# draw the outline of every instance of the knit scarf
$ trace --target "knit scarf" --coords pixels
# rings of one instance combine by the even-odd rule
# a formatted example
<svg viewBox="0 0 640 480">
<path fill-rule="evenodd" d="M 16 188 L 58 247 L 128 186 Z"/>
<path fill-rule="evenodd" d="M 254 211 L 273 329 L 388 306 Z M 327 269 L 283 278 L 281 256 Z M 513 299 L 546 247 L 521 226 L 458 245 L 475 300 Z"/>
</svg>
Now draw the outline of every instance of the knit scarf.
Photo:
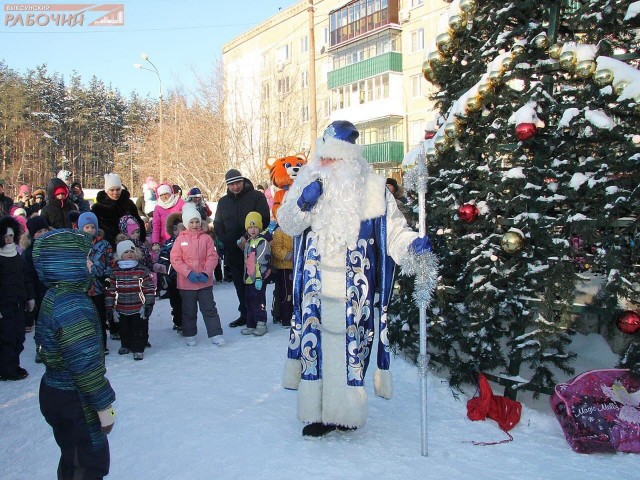
<svg viewBox="0 0 640 480">
<path fill-rule="evenodd" d="M 13 257 L 17 255 L 17 251 L 15 242 L 10 244 L 6 244 L 4 247 L 0 248 L 0 256 L 7 257 Z"/>
<path fill-rule="evenodd" d="M 157 199 L 157 205 L 165 209 L 169 209 L 176 205 L 176 204 L 178 200 L 178 196 L 174 194 L 172 195 L 171 195 L 167 201 L 164 201 L 160 198 Z"/>
</svg>

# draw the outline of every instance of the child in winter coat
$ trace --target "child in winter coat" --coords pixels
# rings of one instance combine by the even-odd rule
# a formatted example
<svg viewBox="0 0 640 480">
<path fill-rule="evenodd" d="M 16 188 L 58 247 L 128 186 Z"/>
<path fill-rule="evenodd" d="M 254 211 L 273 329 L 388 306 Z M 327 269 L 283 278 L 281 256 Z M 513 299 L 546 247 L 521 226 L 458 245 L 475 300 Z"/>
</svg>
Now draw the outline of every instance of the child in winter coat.
<svg viewBox="0 0 640 480">
<path fill-rule="evenodd" d="M 0 218 L 0 363 L 0 380 L 22 380 L 28 376 L 28 372 L 20 366 L 20 353 L 24 350 L 25 332 L 25 310 L 32 311 L 35 305 L 33 285 L 28 275 L 26 261 L 18 254 L 15 241 L 19 239 L 20 233 L 20 227 L 17 221 L 8 215 Z"/>
<path fill-rule="evenodd" d="M 275 286 L 274 291 L 275 297 L 275 306 L 274 310 L 277 310 L 283 327 L 289 328 L 291 324 L 291 319 L 293 315 L 293 260 L 293 238 L 285 233 L 279 226 L 274 232 L 271 247 L 273 267 L 275 267 Z"/>
<path fill-rule="evenodd" d="M 180 291 L 182 302 L 182 332 L 188 346 L 194 346 L 196 342 L 197 326 L 196 322 L 198 304 L 204 320 L 208 336 L 214 345 L 223 346 L 225 342 L 219 316 L 213 294 L 213 272 L 218 261 L 218 257 L 212 237 L 201 229 L 201 215 L 192 204 L 185 204 L 182 213 L 182 220 L 186 229 L 179 234 L 170 252 L 170 258 L 171 264 L 177 273 L 177 286 Z"/>
<path fill-rule="evenodd" d="M 123 215 L 119 221 L 119 229 L 120 233 L 116 237 L 116 244 L 124 240 L 131 240 L 142 255 L 141 261 L 147 268 L 152 269 L 154 263 L 152 254 L 147 241 L 141 241 L 141 231 L 140 226 L 136 219 L 131 215 Z"/>
<path fill-rule="evenodd" d="M 45 419 L 51 426 L 61 451 L 57 474 L 59 479 L 84 478 L 96 479 L 105 477 L 109 472 L 109 444 L 106 436 L 111 430 L 115 421 L 115 412 L 111 408 L 116 396 L 105 376 L 106 372 L 101 342 L 101 328 L 94 308 L 86 294 L 90 281 L 87 265 L 87 256 L 90 246 L 89 238 L 79 232 L 70 230 L 56 230 L 43 234 L 34 246 L 33 257 L 38 274 L 48 288 L 42 304 L 35 335 L 36 347 L 46 368 L 40 386 L 39 398 L 41 411 Z"/>
<path fill-rule="evenodd" d="M 245 219 L 245 223 L 248 239 L 245 243 L 244 250 L 245 273 L 244 271 L 245 295 L 247 310 L 247 326 L 241 330 L 241 334 L 261 336 L 267 333 L 266 321 L 267 317 L 265 308 L 266 302 L 266 288 L 267 280 L 271 273 L 270 264 L 271 252 L 268 240 L 260 233 L 262 229 L 262 216 L 257 212 L 250 212 Z"/>
<path fill-rule="evenodd" d="M 121 346 L 118 352 L 121 356 L 133 352 L 133 360 L 142 360 L 148 337 L 148 320 L 155 302 L 154 288 L 151 273 L 140 261 L 142 255 L 131 240 L 125 240 L 117 244 L 116 249 L 117 266 L 113 270 L 108 280 L 105 295 L 105 304 L 107 317 L 112 317 L 114 322 L 119 323 Z"/>
<path fill-rule="evenodd" d="M 72 228 L 71 221 L 68 214 L 72 211 L 77 211 L 77 207 L 69 198 L 69 188 L 64 181 L 58 178 L 52 178 L 47 187 L 47 203 L 40 211 L 40 215 L 44 217 L 51 228 L 57 229 L 62 228 Z"/>
<path fill-rule="evenodd" d="M 108 354 L 106 337 L 107 323 L 107 318 L 105 305 L 104 282 L 112 274 L 113 252 L 111 244 L 102 238 L 97 217 L 92 212 L 85 212 L 80 215 L 78 221 L 78 229 L 90 237 L 92 244 L 89 252 L 88 259 L 91 263 L 90 271 L 92 283 L 88 293 L 98 312 L 101 321 L 103 337 L 103 346 L 106 354 Z"/>
<path fill-rule="evenodd" d="M 166 277 L 167 281 L 167 293 L 171 306 L 171 310 L 174 327 L 180 334 L 182 331 L 182 302 L 180 292 L 177 285 L 177 277 L 176 270 L 171 266 L 170 254 L 176 239 L 181 232 L 185 230 L 185 226 L 182 222 L 182 213 L 172 213 L 167 219 L 166 225 L 167 233 L 170 233 L 170 237 L 163 245 L 160 251 L 159 258 L 159 263 L 165 266 L 167 273 Z"/>
</svg>

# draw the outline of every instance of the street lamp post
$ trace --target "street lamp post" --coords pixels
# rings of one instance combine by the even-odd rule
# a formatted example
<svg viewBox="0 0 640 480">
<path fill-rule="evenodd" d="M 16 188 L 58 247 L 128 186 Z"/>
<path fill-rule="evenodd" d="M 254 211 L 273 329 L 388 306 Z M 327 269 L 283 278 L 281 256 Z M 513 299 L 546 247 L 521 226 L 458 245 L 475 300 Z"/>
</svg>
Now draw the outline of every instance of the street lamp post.
<svg viewBox="0 0 640 480">
<path fill-rule="evenodd" d="M 161 77 L 157 68 L 151 61 L 146 53 L 142 53 L 140 57 L 152 67 L 151 69 L 140 64 L 134 64 L 135 68 L 149 71 L 153 73 L 157 76 L 159 83 L 159 123 L 160 135 L 159 158 L 159 179 L 161 183 L 164 179 L 164 170 L 163 147 L 163 93 Z"/>
</svg>

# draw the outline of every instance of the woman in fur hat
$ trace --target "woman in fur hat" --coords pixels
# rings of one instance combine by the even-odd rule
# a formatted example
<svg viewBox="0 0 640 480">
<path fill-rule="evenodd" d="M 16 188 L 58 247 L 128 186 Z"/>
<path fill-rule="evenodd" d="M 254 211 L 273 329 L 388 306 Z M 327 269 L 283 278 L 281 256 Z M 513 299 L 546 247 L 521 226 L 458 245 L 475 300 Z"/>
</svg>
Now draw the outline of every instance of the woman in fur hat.
<svg viewBox="0 0 640 480">
<path fill-rule="evenodd" d="M 24 350 L 25 332 L 25 310 L 32 311 L 35 305 L 33 285 L 27 273 L 27 264 L 17 251 L 16 244 L 20 235 L 20 225 L 12 216 L 2 216 L 0 220 L 0 380 L 22 380 L 28 376 L 28 372 L 20 366 L 20 353 Z"/>
<path fill-rule="evenodd" d="M 138 213 L 136 205 L 130 198 L 129 192 L 123 188 L 120 176 L 112 172 L 104 175 L 105 181 L 105 189 L 97 193 L 96 202 L 91 206 L 91 211 L 95 214 L 104 233 L 104 239 L 108 241 L 115 250 L 116 244 L 116 237 L 119 232 L 119 219 L 125 215 L 132 215 L 136 220 L 140 226 L 140 241 L 144 242 L 146 238 L 146 231 L 143 222 Z"/>
</svg>

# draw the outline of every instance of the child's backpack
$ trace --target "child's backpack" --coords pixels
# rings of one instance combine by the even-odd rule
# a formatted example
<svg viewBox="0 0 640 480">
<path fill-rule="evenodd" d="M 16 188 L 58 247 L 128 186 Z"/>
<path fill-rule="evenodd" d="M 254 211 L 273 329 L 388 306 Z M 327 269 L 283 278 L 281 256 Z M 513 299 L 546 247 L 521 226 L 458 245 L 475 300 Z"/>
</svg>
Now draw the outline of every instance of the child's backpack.
<svg viewBox="0 0 640 480">
<path fill-rule="evenodd" d="M 616 451 L 640 453 L 640 377 L 634 377 L 627 369 L 590 370 L 566 382 L 556 385 L 555 392 L 550 398 L 551 406 L 564 432 L 566 439 L 574 451 L 581 453 L 612 452 Z"/>
</svg>

